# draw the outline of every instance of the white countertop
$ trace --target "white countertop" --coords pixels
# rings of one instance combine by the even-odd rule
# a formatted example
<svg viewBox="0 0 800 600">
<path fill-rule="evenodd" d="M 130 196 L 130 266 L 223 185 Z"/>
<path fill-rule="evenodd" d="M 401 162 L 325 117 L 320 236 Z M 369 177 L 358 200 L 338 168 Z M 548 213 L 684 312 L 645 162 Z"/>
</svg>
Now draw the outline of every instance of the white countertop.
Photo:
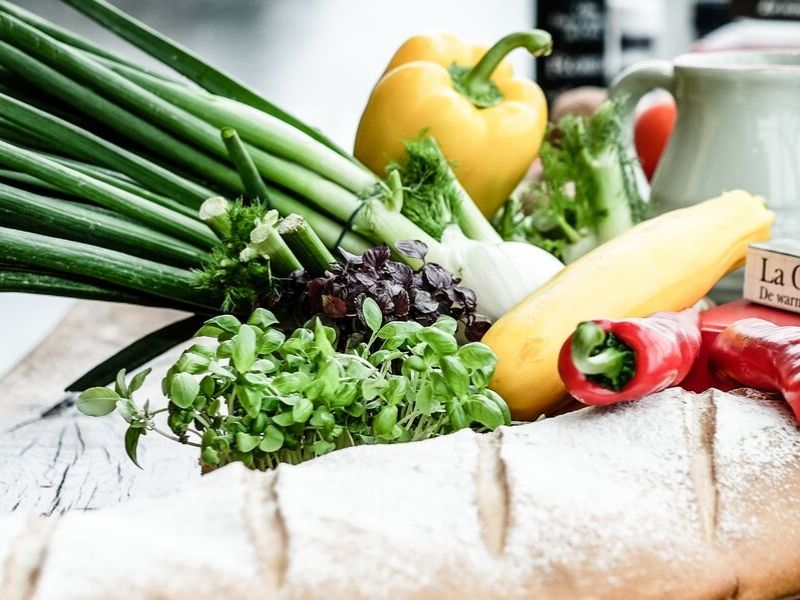
<svg viewBox="0 0 800 600">
<path fill-rule="evenodd" d="M 70 299 L 26 294 L 2 293 L 0 299 L 0 378 L 4 375 L 35 347 L 60 321 L 74 302 Z"/>
</svg>

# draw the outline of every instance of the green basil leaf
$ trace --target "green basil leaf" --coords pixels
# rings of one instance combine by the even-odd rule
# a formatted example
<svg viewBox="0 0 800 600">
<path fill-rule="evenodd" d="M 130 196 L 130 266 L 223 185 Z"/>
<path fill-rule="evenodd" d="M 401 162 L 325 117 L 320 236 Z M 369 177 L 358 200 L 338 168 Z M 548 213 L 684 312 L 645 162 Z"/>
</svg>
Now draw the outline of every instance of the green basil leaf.
<svg viewBox="0 0 800 600">
<path fill-rule="evenodd" d="M 220 464 L 219 456 L 217 452 L 214 448 L 210 447 L 204 447 L 201 453 L 201 464 L 215 466 Z"/>
<path fill-rule="evenodd" d="M 322 440 L 318 440 L 311 446 L 316 456 L 320 456 L 329 453 L 335 449 L 335 445 L 334 443 Z"/>
<path fill-rule="evenodd" d="M 455 337 L 451 334 L 434 327 L 425 327 L 415 335 L 437 354 L 442 356 L 456 353 L 458 346 Z"/>
<path fill-rule="evenodd" d="M 115 391 L 105 387 L 93 387 L 81 393 L 76 401 L 76 405 L 79 411 L 86 415 L 98 417 L 107 415 L 114 411 L 116 404 L 120 397 Z"/>
<path fill-rule="evenodd" d="M 269 425 L 266 430 L 263 439 L 259 445 L 259 449 L 265 452 L 271 453 L 280 450 L 284 442 L 284 434 L 276 427 L 272 425 Z"/>
<path fill-rule="evenodd" d="M 360 418 L 364 414 L 366 409 L 362 403 L 358 402 L 353 402 L 343 408 L 346 413 L 355 418 Z"/>
<path fill-rule="evenodd" d="M 486 365 L 487 366 L 473 370 L 470 376 L 472 383 L 479 389 L 483 389 L 487 387 L 494 373 L 495 367 Z"/>
<path fill-rule="evenodd" d="M 328 409 L 322 406 L 315 410 L 310 420 L 310 424 L 315 427 L 322 430 L 331 429 L 335 424 L 335 417 Z"/>
<path fill-rule="evenodd" d="M 494 352 L 486 345 L 479 342 L 475 342 L 466 344 L 457 350 L 457 356 L 468 369 L 482 369 L 486 367 L 494 368 L 497 362 L 497 358 Z"/>
<path fill-rule="evenodd" d="M 256 326 L 263 330 L 267 329 L 273 325 L 278 323 L 279 321 L 271 311 L 259 307 L 255 309 L 247 321 L 247 324 Z"/>
<path fill-rule="evenodd" d="M 265 388 L 270 384 L 270 380 L 265 374 L 256 372 L 248 372 L 241 376 L 241 380 L 247 384 L 250 387 L 261 389 Z"/>
<path fill-rule="evenodd" d="M 373 428 L 376 434 L 381 437 L 391 437 L 392 432 L 397 422 L 398 408 L 396 405 L 389 405 L 383 407 L 373 421 Z"/>
<path fill-rule="evenodd" d="M 494 401 L 480 395 L 472 395 L 466 405 L 466 410 L 467 416 L 471 422 L 476 422 L 492 430 L 496 429 L 504 424 L 504 417 L 502 412 Z"/>
<path fill-rule="evenodd" d="M 443 331 L 452 335 L 455 335 L 458 328 L 458 323 L 455 319 L 451 317 L 446 315 L 441 315 L 437 320 L 432 326 Z"/>
<path fill-rule="evenodd" d="M 207 337 L 211 338 L 218 339 L 224 331 L 218 327 L 209 325 L 204 325 L 198 330 L 194 333 L 193 337 L 198 338 L 203 337 Z"/>
<path fill-rule="evenodd" d="M 231 315 L 220 315 L 205 321 L 204 327 L 205 326 L 217 328 L 225 332 L 236 334 L 242 323 L 235 317 Z"/>
<path fill-rule="evenodd" d="M 314 409 L 313 403 L 310 399 L 302 397 L 298 401 L 292 408 L 292 412 L 293 418 L 296 423 L 305 423 L 310 417 Z"/>
<path fill-rule="evenodd" d="M 124 368 L 119 370 L 116 376 L 115 383 L 115 390 L 118 395 L 122 397 L 127 397 L 129 396 L 125 379 L 126 374 L 126 370 Z"/>
<path fill-rule="evenodd" d="M 280 426 L 285 427 L 291 426 L 294 422 L 293 413 L 290 411 L 275 415 L 272 419 L 274 423 Z"/>
<path fill-rule="evenodd" d="M 294 330 L 290 336 L 290 339 L 295 340 L 309 342 L 313 341 L 315 337 L 313 331 L 307 328 L 299 328 Z"/>
<path fill-rule="evenodd" d="M 235 435 L 235 445 L 238 450 L 243 453 L 249 453 L 254 449 L 259 446 L 260 440 L 258 436 L 240 432 Z"/>
<path fill-rule="evenodd" d="M 464 410 L 459 401 L 449 402 L 447 406 L 447 412 L 452 429 L 455 431 L 468 427 L 469 421 Z"/>
<path fill-rule="evenodd" d="M 250 369 L 251 371 L 261 373 L 269 373 L 273 372 L 277 369 L 277 365 L 272 361 L 268 359 L 257 359 L 253 364 Z"/>
<path fill-rule="evenodd" d="M 381 327 L 383 319 L 382 311 L 376 301 L 369 297 L 365 297 L 361 306 L 361 312 L 365 323 L 372 332 L 377 332 Z"/>
<path fill-rule="evenodd" d="M 217 361 L 211 361 L 208 366 L 208 371 L 219 378 L 226 380 L 231 381 L 236 379 L 236 375 L 228 368 L 219 364 Z"/>
<path fill-rule="evenodd" d="M 137 455 L 139 438 L 144 434 L 146 430 L 142 428 L 130 427 L 126 431 L 124 438 L 125 449 L 127 454 L 130 459 L 139 469 L 143 468 L 139 465 Z"/>
<path fill-rule="evenodd" d="M 129 395 L 132 395 L 141 388 L 147 378 L 151 372 L 153 368 L 148 367 L 137 373 L 131 378 L 128 388 Z"/>
<path fill-rule="evenodd" d="M 374 367 L 359 360 L 349 360 L 345 363 L 344 370 L 344 376 L 349 379 L 356 380 L 361 380 L 370 378 L 376 371 Z"/>
<path fill-rule="evenodd" d="M 402 367 L 418 372 L 422 372 L 427 371 L 428 367 L 425 362 L 421 357 L 412 355 L 405 360 Z"/>
<path fill-rule="evenodd" d="M 328 356 L 332 356 L 335 354 L 335 350 L 333 346 L 333 342 L 335 339 L 335 331 L 331 328 L 325 327 L 319 318 L 315 318 L 314 323 L 314 331 L 317 348 L 321 354 Z"/>
<path fill-rule="evenodd" d="M 246 385 L 237 385 L 234 387 L 236 398 L 249 417 L 254 418 L 260 413 L 263 396 L 263 393 L 256 389 L 249 387 Z"/>
<path fill-rule="evenodd" d="M 324 362 L 322 367 L 318 372 L 316 376 L 316 380 L 323 382 L 322 395 L 327 396 L 333 394 L 339 385 L 341 376 L 339 364 L 333 357 L 327 357 Z"/>
<path fill-rule="evenodd" d="M 358 386 L 352 382 L 342 382 L 336 389 L 331 399 L 331 406 L 342 407 L 350 405 L 355 399 L 358 393 Z"/>
<path fill-rule="evenodd" d="M 200 392 L 204 395 L 209 398 L 214 396 L 216 391 L 216 382 L 212 376 L 206 376 L 201 379 L 200 384 Z"/>
<path fill-rule="evenodd" d="M 211 359 L 201 355 L 193 353 L 187 351 L 182 354 L 174 366 L 177 371 L 193 374 L 199 374 L 207 371 Z"/>
<path fill-rule="evenodd" d="M 405 339 L 415 334 L 422 329 L 422 325 L 414 321 L 393 321 L 384 325 L 378 332 L 378 337 L 385 340 L 398 338 Z"/>
<path fill-rule="evenodd" d="M 403 400 L 408 389 L 408 380 L 404 377 L 392 376 L 389 381 L 388 385 L 382 394 L 388 404 L 398 404 Z"/>
<path fill-rule="evenodd" d="M 232 340 L 233 344 L 231 359 L 234 366 L 239 373 L 244 373 L 248 371 L 257 358 L 257 341 L 256 332 L 252 326 L 248 325 L 242 325 L 236 335 Z"/>
<path fill-rule="evenodd" d="M 214 346 L 210 346 L 205 344 L 193 344 L 188 348 L 184 351 L 203 356 L 207 358 L 212 359 L 216 356 L 216 350 Z"/>
<path fill-rule="evenodd" d="M 441 358 L 440 365 L 445 383 L 452 393 L 459 398 L 463 397 L 468 393 L 470 380 L 468 371 L 461 361 L 457 358 L 453 356 L 446 356 Z"/>
<path fill-rule="evenodd" d="M 177 373 L 171 377 L 171 381 L 169 387 L 169 398 L 178 407 L 184 409 L 191 407 L 199 392 L 200 387 L 199 383 L 193 376 L 188 373 Z"/>
<path fill-rule="evenodd" d="M 379 396 L 384 389 L 388 386 L 388 382 L 383 379 L 367 379 L 362 381 L 361 386 L 361 392 L 365 401 L 369 401 Z"/>
<path fill-rule="evenodd" d="M 291 373 L 282 373 L 278 375 L 272 380 L 272 384 L 277 390 L 283 394 L 289 394 L 301 392 L 311 383 L 311 378 L 306 373 L 300 372 L 293 372 Z"/>
<path fill-rule="evenodd" d="M 509 407 L 506 401 L 501 396 L 491 389 L 487 389 L 482 392 L 484 396 L 495 403 L 500 410 L 503 416 L 503 422 L 506 426 L 511 424 L 511 415 Z"/>
<path fill-rule="evenodd" d="M 379 366 L 382 364 L 406 356 L 403 352 L 396 350 L 383 349 L 375 352 L 369 356 L 369 362 L 375 366 Z"/>
<path fill-rule="evenodd" d="M 230 339 L 222 342 L 217 346 L 216 357 L 219 359 L 230 358 L 232 355 L 233 347 L 233 343 Z"/>
<path fill-rule="evenodd" d="M 427 416 L 432 415 L 435 405 L 433 390 L 433 384 L 429 381 L 425 381 L 420 386 L 416 393 L 414 401 L 416 410 Z"/>
<path fill-rule="evenodd" d="M 142 417 L 139 410 L 130 398 L 120 398 L 115 404 L 115 408 L 126 422 L 130 424 L 136 419 Z"/>
</svg>

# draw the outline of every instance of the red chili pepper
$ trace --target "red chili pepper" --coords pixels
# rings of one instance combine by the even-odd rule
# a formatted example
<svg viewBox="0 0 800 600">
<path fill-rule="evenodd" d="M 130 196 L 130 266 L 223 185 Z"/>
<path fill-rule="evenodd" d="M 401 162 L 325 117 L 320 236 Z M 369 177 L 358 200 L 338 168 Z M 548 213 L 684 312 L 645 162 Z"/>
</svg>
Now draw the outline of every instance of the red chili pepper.
<svg viewBox="0 0 800 600">
<path fill-rule="evenodd" d="M 633 318 L 616 320 L 600 319 L 581 323 L 562 347 L 559 358 L 559 373 L 569 393 L 584 404 L 603 405 L 638 399 L 679 383 L 685 378 L 698 354 L 701 343 L 699 313 L 691 309 L 679 313 L 667 312 L 656 313 L 646 318 Z"/>
<path fill-rule="evenodd" d="M 781 392 L 796 416 L 800 421 L 800 326 L 778 326 L 766 320 L 755 318 L 748 318 L 737 321 L 725 329 L 716 337 L 709 351 L 709 361 L 712 368 L 722 376 L 749 387 L 764 391 Z"/>
</svg>

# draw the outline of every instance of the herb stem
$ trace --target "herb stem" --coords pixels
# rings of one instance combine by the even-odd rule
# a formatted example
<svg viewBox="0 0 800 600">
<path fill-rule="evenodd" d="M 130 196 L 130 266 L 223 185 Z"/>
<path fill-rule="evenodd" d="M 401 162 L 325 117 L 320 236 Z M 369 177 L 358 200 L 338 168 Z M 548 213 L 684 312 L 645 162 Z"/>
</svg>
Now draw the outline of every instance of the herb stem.
<svg viewBox="0 0 800 600">
<path fill-rule="evenodd" d="M 172 434 L 166 432 L 155 426 L 153 426 L 152 431 L 168 439 L 185 445 L 201 448 L 202 446 L 201 444 L 182 439 Z"/>
</svg>

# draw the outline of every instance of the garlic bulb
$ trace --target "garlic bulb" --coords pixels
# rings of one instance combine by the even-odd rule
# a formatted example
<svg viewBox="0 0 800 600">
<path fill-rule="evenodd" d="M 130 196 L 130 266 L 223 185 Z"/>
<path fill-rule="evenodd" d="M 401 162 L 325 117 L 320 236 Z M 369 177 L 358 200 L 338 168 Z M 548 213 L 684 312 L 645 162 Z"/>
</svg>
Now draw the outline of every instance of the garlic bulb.
<svg viewBox="0 0 800 600">
<path fill-rule="evenodd" d="M 479 312 L 494 321 L 565 267 L 557 258 L 540 248 L 524 242 L 501 242 L 497 243 L 477 241 L 467 238 L 458 226 L 449 226 L 444 232 L 439 246 L 432 250 L 428 258 L 446 268 L 462 280 L 463 285 L 476 292 Z"/>
</svg>

